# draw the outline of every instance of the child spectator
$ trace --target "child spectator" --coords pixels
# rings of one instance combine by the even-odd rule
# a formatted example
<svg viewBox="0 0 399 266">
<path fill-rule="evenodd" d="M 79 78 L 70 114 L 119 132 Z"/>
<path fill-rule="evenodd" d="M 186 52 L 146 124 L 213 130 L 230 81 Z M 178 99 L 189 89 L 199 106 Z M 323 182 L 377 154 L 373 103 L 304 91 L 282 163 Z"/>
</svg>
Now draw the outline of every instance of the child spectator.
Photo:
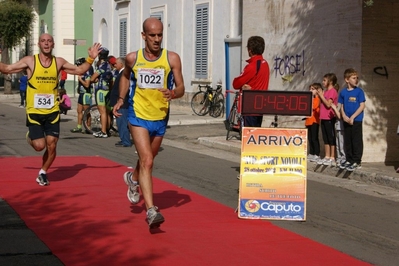
<svg viewBox="0 0 399 266">
<path fill-rule="evenodd" d="M 308 135 L 309 151 L 308 160 L 313 162 L 317 162 L 320 158 L 320 150 L 319 135 L 320 113 L 320 100 L 317 94 L 317 90 L 322 88 L 320 83 L 313 83 L 309 88 L 313 95 L 312 114 L 311 116 L 306 118 L 305 125 L 308 130 Z"/>
<path fill-rule="evenodd" d="M 337 83 L 337 76 L 333 73 L 329 73 L 324 75 L 322 84 L 326 91 L 318 90 L 318 94 L 321 100 L 320 111 L 321 128 L 325 151 L 325 157 L 316 162 L 321 165 L 331 166 L 335 160 L 335 151 L 336 145 L 335 132 L 335 128 L 336 116 L 334 110 L 331 108 L 332 104 L 337 104 L 338 93 L 337 92 L 339 87 Z"/>
<path fill-rule="evenodd" d="M 347 87 L 340 91 L 338 102 L 341 104 L 341 114 L 344 124 L 344 142 L 346 158 L 346 162 L 343 162 L 340 166 L 341 169 L 345 169 L 351 171 L 361 168 L 361 161 L 363 153 L 363 145 L 362 124 L 364 116 L 365 102 L 365 96 L 364 92 L 361 88 L 357 87 L 358 83 L 358 73 L 353 68 L 345 69 L 344 76 Z"/>
<path fill-rule="evenodd" d="M 345 151 L 344 146 L 344 130 L 343 121 L 340 112 L 342 106 L 339 102 L 338 105 L 332 104 L 331 108 L 332 107 L 336 115 L 337 119 L 335 124 L 336 138 L 336 166 L 338 167 L 343 163 L 346 161 Z"/>
<path fill-rule="evenodd" d="M 20 86 L 20 103 L 19 107 L 22 108 L 24 108 L 26 105 L 26 93 L 28 80 L 26 71 L 24 71 L 23 74 L 19 80 Z"/>
<path fill-rule="evenodd" d="M 65 89 L 60 89 L 59 92 L 59 105 L 61 114 L 67 114 L 67 111 L 71 109 L 71 101 L 68 95 L 67 94 Z"/>
</svg>

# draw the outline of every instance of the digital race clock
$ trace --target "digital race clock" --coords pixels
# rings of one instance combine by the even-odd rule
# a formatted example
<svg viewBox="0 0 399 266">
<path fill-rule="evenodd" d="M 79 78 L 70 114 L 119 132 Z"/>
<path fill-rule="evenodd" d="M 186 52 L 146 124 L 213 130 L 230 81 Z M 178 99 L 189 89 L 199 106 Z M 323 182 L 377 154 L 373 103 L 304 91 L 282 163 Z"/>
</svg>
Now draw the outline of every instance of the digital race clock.
<svg viewBox="0 0 399 266">
<path fill-rule="evenodd" d="M 244 115 L 282 115 L 305 116 L 311 116 L 312 112 L 312 104 L 313 96 L 311 91 L 274 91 L 252 90 L 242 90 L 242 104 L 241 113 Z"/>
</svg>

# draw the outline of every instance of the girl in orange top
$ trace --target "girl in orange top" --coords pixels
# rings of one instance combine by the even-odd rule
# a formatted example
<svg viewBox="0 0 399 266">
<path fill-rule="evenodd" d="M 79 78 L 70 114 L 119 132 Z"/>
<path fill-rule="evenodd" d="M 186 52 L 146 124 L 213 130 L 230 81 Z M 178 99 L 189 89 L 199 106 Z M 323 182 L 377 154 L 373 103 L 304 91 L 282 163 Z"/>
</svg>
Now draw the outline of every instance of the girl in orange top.
<svg viewBox="0 0 399 266">
<path fill-rule="evenodd" d="M 312 115 L 305 120 L 305 125 L 308 130 L 308 137 L 309 149 L 308 160 L 315 162 L 320 159 L 320 146 L 319 139 L 320 109 L 320 99 L 317 94 L 317 90 L 322 88 L 321 83 L 314 83 L 308 87 L 313 95 L 313 102 Z"/>
</svg>

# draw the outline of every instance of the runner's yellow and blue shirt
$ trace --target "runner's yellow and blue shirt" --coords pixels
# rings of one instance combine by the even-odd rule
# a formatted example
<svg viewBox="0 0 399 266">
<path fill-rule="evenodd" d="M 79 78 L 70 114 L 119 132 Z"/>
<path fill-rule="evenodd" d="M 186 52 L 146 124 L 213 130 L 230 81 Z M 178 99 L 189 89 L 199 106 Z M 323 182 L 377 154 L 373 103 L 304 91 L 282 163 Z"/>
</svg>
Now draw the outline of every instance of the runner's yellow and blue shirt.
<svg viewBox="0 0 399 266">
<path fill-rule="evenodd" d="M 34 55 L 34 67 L 32 75 L 28 81 L 28 84 L 26 98 L 26 110 L 27 114 L 48 114 L 59 111 L 59 103 L 57 99 L 58 89 L 58 73 L 56 59 L 53 55 L 52 61 L 49 67 L 44 67 L 41 63 L 38 55 Z"/>
<path fill-rule="evenodd" d="M 150 121 L 156 121 L 165 119 L 168 113 L 169 106 L 169 102 L 164 98 L 162 93 L 157 89 L 164 88 L 173 89 L 174 83 L 173 74 L 168 59 L 168 51 L 164 49 L 161 52 L 159 57 L 154 60 L 149 60 L 145 58 L 144 49 L 137 51 L 136 61 L 132 68 L 133 74 L 130 95 L 130 103 L 133 109 L 134 116 L 138 117 L 138 118 Z"/>
</svg>

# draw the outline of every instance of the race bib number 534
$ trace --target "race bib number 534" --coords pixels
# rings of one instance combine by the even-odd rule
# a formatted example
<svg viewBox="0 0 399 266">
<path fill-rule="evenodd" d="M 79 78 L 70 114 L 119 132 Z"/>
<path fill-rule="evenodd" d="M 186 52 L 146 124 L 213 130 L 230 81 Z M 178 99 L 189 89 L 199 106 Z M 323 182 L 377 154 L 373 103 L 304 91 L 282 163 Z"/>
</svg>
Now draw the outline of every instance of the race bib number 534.
<svg viewBox="0 0 399 266">
<path fill-rule="evenodd" d="M 34 97 L 34 107 L 36 108 L 51 109 L 54 105 L 54 95 L 52 94 L 35 94 Z"/>
<path fill-rule="evenodd" d="M 149 89 L 156 89 L 163 88 L 164 80 L 164 69 L 150 69 L 140 68 L 142 69 L 138 69 L 138 80 L 137 80 L 139 89 L 140 88 Z"/>
</svg>

